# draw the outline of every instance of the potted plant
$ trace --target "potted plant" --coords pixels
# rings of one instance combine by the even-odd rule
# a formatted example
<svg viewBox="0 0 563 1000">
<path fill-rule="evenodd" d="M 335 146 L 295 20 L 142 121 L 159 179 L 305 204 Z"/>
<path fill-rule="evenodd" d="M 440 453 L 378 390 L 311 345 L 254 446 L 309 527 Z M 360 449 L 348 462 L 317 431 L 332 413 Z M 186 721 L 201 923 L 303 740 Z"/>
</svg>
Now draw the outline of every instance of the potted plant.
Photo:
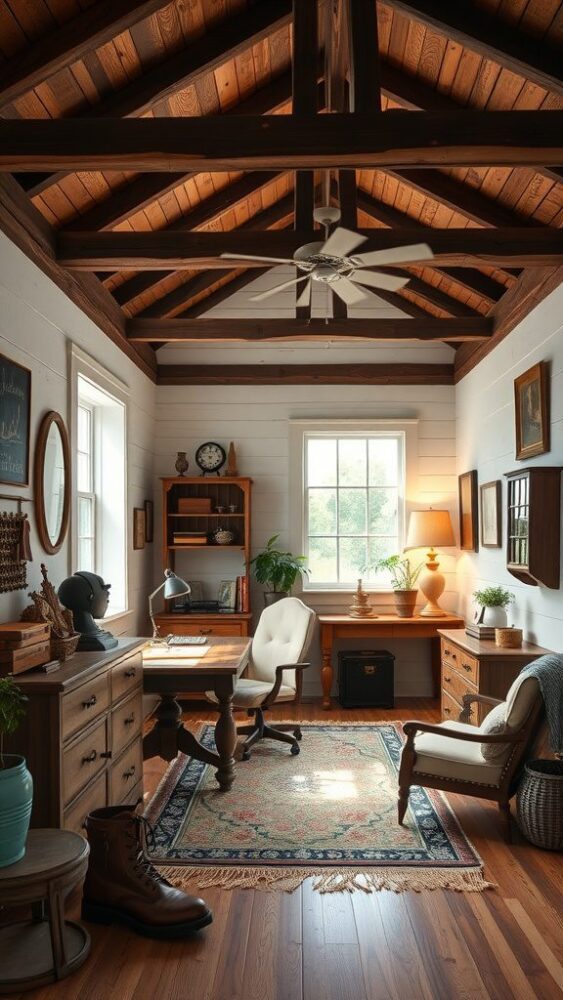
<svg viewBox="0 0 563 1000">
<path fill-rule="evenodd" d="M 417 581 L 424 564 L 421 562 L 418 566 L 413 568 L 409 558 L 396 554 L 379 561 L 376 565 L 377 570 L 387 570 L 391 576 L 391 583 L 394 594 L 396 614 L 403 618 L 413 617 L 415 608 L 418 589 L 415 585 Z"/>
<path fill-rule="evenodd" d="M 510 603 L 514 601 L 514 594 L 501 586 L 490 586 L 474 592 L 473 599 L 480 609 L 476 614 L 475 619 L 478 624 L 501 628 L 507 626 L 507 616 L 506 609 Z"/>
<path fill-rule="evenodd" d="M 4 753 L 4 738 L 16 731 L 25 712 L 26 697 L 16 685 L 11 676 L 0 677 L 0 867 L 8 866 L 20 860 L 24 855 L 33 799 L 33 782 L 23 757 Z"/>
<path fill-rule="evenodd" d="M 264 593 L 264 600 L 266 607 L 289 595 L 298 576 L 309 572 L 305 565 L 305 557 L 301 555 L 296 556 L 289 552 L 280 550 L 274 547 L 280 535 L 276 534 L 269 539 L 264 549 L 251 560 L 250 564 L 253 568 L 253 574 L 258 583 L 264 584 L 269 588 Z"/>
</svg>

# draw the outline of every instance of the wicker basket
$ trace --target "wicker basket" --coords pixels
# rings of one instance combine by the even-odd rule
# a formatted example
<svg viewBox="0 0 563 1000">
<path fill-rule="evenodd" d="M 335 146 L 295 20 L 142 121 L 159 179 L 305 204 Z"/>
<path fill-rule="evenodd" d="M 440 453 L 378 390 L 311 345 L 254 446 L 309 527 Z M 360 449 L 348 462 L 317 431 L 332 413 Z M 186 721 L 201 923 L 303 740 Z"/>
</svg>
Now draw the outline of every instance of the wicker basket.
<svg viewBox="0 0 563 1000">
<path fill-rule="evenodd" d="M 522 648 L 522 638 L 523 634 L 522 629 L 514 628 L 495 628 L 495 642 L 497 646 L 504 648 Z"/>
<path fill-rule="evenodd" d="M 550 850 L 563 850 L 563 760 L 545 760 L 531 760 L 526 764 L 524 775 L 517 794 L 517 821 L 523 835 L 536 846 Z"/>
<path fill-rule="evenodd" d="M 63 662 L 75 653 L 80 639 L 80 633 L 75 633 L 66 637 L 58 637 L 51 631 L 50 654 L 53 659 L 57 659 Z"/>
</svg>

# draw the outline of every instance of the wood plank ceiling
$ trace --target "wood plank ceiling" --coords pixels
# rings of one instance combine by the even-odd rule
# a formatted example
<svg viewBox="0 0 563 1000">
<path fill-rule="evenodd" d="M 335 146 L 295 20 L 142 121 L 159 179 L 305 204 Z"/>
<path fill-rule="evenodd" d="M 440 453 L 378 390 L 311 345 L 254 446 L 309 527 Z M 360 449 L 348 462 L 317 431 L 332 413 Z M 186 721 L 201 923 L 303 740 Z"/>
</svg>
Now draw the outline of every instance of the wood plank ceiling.
<svg viewBox="0 0 563 1000">
<path fill-rule="evenodd" d="M 218 321 L 205 320 L 205 312 L 256 278 L 256 268 L 232 267 L 218 257 L 225 248 L 249 252 L 291 252 L 313 228 L 313 203 L 340 204 L 344 226 L 365 230 L 374 248 L 428 239 L 437 255 L 432 267 L 422 262 L 398 270 L 411 280 L 403 290 L 380 295 L 410 316 L 410 320 L 363 322 L 349 319 L 335 296 L 329 336 L 435 339 L 457 345 L 456 374 L 460 378 L 530 307 L 561 281 L 563 200 L 560 118 L 543 113 L 563 111 L 563 86 L 558 78 L 563 37 L 563 0 L 456 0 L 455 5 L 428 0 L 295 0 L 295 21 L 290 0 L 201 0 L 135 3 L 123 0 L 0 0 L 0 213 L 0 226 L 61 284 L 152 377 L 190 381 L 194 370 L 157 371 L 156 349 L 170 340 L 262 339 L 285 334 L 281 322 L 240 321 L 229 333 Z M 353 113 L 369 124 L 381 109 L 390 143 L 397 118 L 410 158 L 399 158 L 396 141 L 390 155 L 357 159 L 328 170 L 313 157 L 312 169 L 289 169 L 300 138 L 289 130 L 287 154 L 278 165 L 248 170 L 197 169 L 198 162 L 157 163 L 158 172 L 147 172 L 110 159 L 111 169 L 65 169 L 64 151 L 69 150 L 68 164 L 89 165 L 80 130 L 100 144 L 107 118 L 159 119 L 146 143 L 164 135 L 164 119 L 212 119 L 213 128 L 201 127 L 203 159 L 222 142 L 234 155 L 240 152 L 230 136 L 241 135 L 242 158 L 251 142 L 237 116 L 292 115 L 332 112 L 331 121 L 318 121 L 329 150 L 336 150 L 339 115 Z M 82 119 L 61 129 L 50 145 L 60 154 L 57 170 L 37 170 L 54 165 L 44 138 L 19 122 L 29 119 Z M 324 331 L 302 307 L 296 307 L 296 322 L 285 324 L 287 336 L 318 339 Z M 534 112 L 508 121 L 476 115 L 472 139 L 467 112 Z M 127 149 L 134 127 L 124 123 L 115 140 Z M 498 134 L 498 149 L 489 156 L 485 133 Z M 429 146 L 413 151 L 417 129 Z M 372 372 L 372 380 L 392 378 L 393 372 Z M 432 126 L 450 139 L 432 141 Z M 442 382 L 455 377 L 438 365 Z M 403 123 L 404 110 L 419 114 Z M 383 166 L 358 168 L 363 161 Z"/>
</svg>

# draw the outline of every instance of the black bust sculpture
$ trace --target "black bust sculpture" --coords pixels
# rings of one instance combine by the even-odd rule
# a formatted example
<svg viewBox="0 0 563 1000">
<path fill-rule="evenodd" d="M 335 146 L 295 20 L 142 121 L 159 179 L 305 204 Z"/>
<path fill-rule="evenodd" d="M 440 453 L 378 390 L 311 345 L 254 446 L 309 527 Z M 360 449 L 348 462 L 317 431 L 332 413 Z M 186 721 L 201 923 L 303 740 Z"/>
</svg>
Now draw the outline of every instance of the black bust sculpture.
<svg viewBox="0 0 563 1000">
<path fill-rule="evenodd" d="M 103 618 L 107 610 L 111 585 L 105 583 L 101 577 L 93 573 L 85 571 L 76 573 L 62 582 L 58 591 L 59 598 L 64 607 L 72 611 L 75 631 L 82 633 L 77 649 L 87 651 L 107 650 L 116 647 L 119 641 L 109 632 L 101 629 L 94 620 Z"/>
</svg>

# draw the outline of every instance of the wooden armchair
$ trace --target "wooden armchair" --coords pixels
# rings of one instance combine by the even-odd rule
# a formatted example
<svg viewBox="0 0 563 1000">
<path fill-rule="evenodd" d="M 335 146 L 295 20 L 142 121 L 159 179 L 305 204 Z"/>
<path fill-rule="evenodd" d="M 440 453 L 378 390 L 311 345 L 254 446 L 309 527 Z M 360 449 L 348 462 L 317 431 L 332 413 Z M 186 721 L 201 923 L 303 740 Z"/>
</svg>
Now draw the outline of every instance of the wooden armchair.
<svg viewBox="0 0 563 1000">
<path fill-rule="evenodd" d="M 509 843 L 511 839 L 510 814 L 510 799 L 516 791 L 525 762 L 531 754 L 541 730 L 540 722 L 544 709 L 539 687 L 535 677 L 522 680 L 517 678 L 508 693 L 506 703 L 506 731 L 494 734 L 484 731 L 486 719 L 479 728 L 469 724 L 472 704 L 479 703 L 492 706 L 501 705 L 502 701 L 478 694 L 466 694 L 463 698 L 464 706 L 458 721 L 436 724 L 414 721 L 404 722 L 403 727 L 407 739 L 403 749 L 399 774 L 398 821 L 402 825 L 408 804 L 410 785 L 418 785 L 497 801 L 503 818 L 505 837 Z M 482 752 L 482 746 L 503 745 L 503 750 L 492 760 L 487 760 Z"/>
</svg>

